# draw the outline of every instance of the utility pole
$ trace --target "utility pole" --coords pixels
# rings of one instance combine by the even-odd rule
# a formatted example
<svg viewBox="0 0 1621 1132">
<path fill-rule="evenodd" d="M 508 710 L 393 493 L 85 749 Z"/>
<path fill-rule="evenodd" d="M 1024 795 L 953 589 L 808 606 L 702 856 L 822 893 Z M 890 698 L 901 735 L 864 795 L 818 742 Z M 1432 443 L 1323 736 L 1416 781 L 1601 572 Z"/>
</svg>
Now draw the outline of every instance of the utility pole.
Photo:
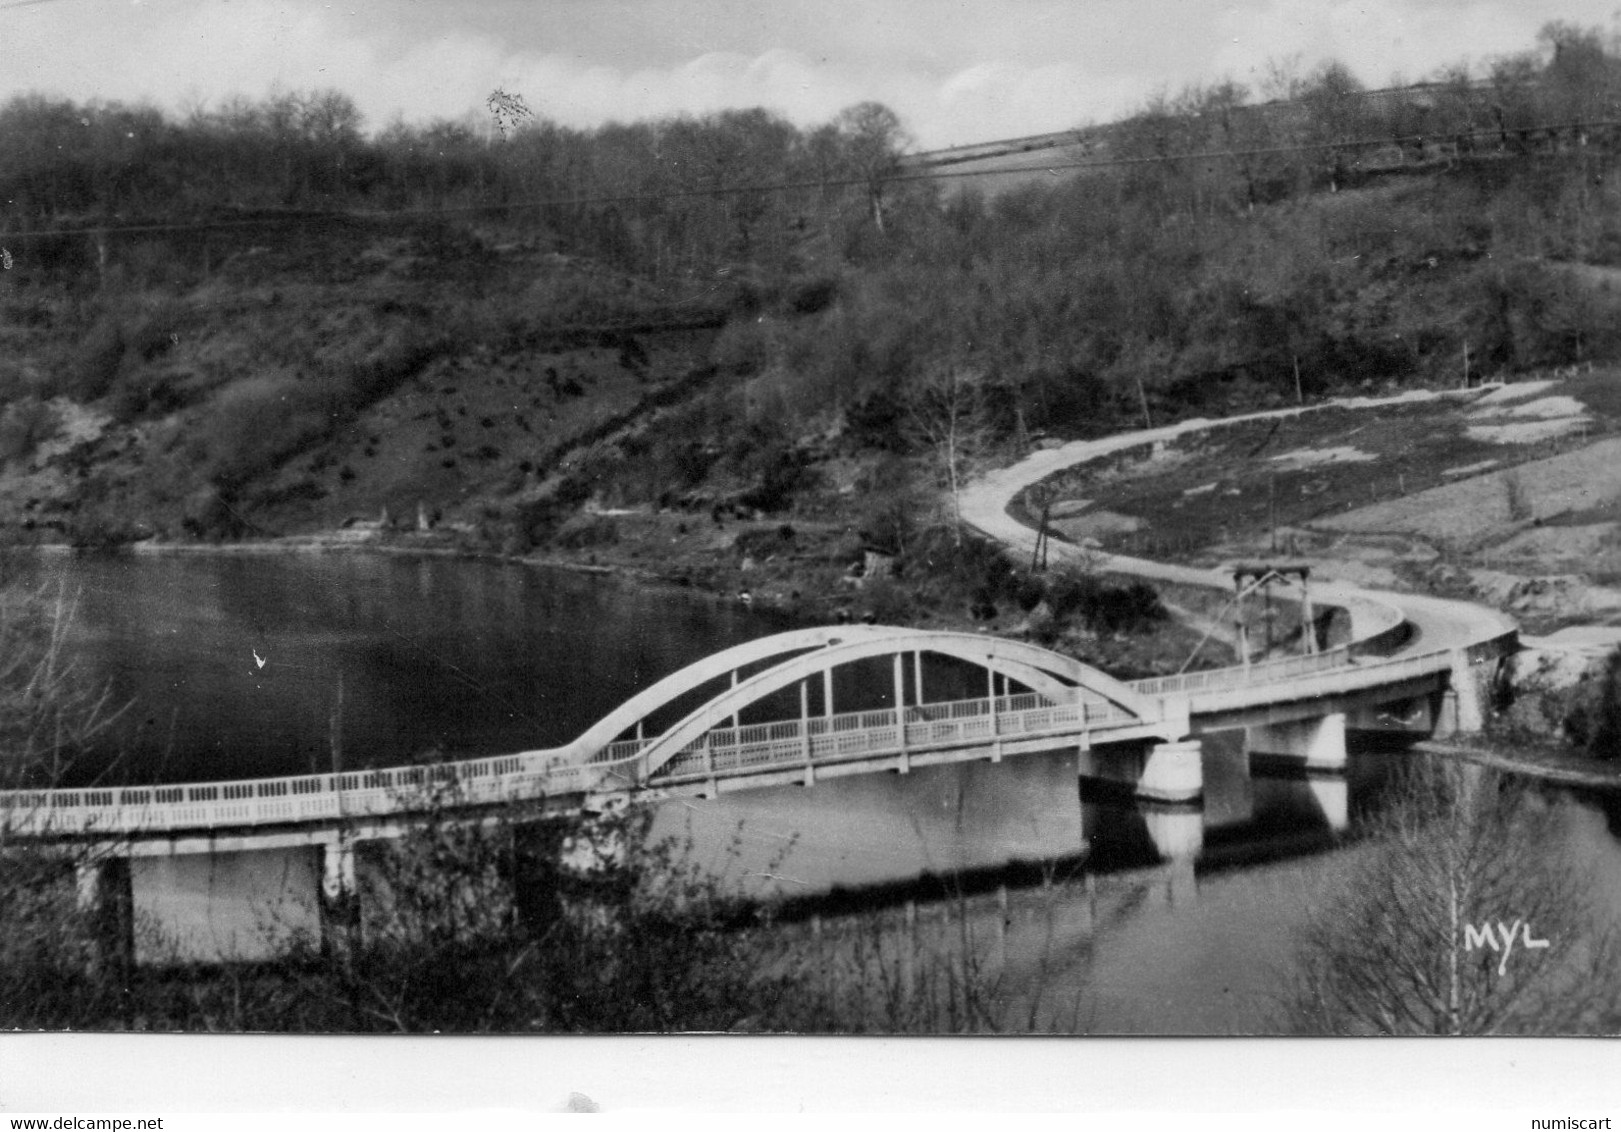
<svg viewBox="0 0 1621 1132">
<path fill-rule="evenodd" d="M 1269 510 L 1270 544 L 1271 553 L 1275 555 L 1277 551 L 1277 537 L 1275 479 L 1276 475 L 1275 468 L 1269 472 Z"/>
</svg>

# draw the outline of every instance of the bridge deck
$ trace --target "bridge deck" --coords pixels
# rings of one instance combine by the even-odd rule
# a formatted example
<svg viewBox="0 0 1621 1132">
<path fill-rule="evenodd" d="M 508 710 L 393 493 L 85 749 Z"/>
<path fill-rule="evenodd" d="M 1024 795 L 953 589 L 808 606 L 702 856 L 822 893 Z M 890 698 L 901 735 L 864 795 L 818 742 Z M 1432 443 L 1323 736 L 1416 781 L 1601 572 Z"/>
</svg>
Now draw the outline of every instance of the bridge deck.
<svg viewBox="0 0 1621 1132">
<path fill-rule="evenodd" d="M 822 767 L 905 751 L 923 754 L 952 751 L 963 760 L 986 757 L 990 744 L 1033 737 L 1060 740 L 1100 734 L 1118 738 L 1145 729 L 1144 720 L 1112 705 L 1089 701 L 1078 688 L 1062 703 L 1034 693 L 907 706 L 902 734 L 894 708 L 711 730 L 651 775 L 639 766 L 640 752 L 655 740 L 615 742 L 584 763 L 561 764 L 555 751 L 540 751 L 431 765 L 282 778 L 136 787 L 0 792 L 0 825 L 16 836 L 140 835 L 207 828 L 257 826 L 409 814 L 440 806 L 518 802 L 562 795 L 600 795 L 749 777 L 788 766 Z"/>
<path fill-rule="evenodd" d="M 780 781 L 797 769 L 805 781 L 832 767 L 891 766 L 894 760 L 965 761 L 1035 749 L 1027 740 L 1106 742 L 1154 736 L 1181 718 L 1193 726 L 1257 707 L 1348 696 L 1411 684 L 1416 678 L 1447 673 L 1458 658 L 1453 649 L 1379 659 L 1358 658 L 1345 646 L 1319 654 L 1133 682 L 1132 690 L 1160 709 L 1156 715 L 1134 713 L 1081 687 L 1056 696 L 1033 693 L 908 706 L 899 721 L 893 708 L 708 730 L 659 766 L 648 767 L 642 755 L 657 739 L 606 742 L 583 756 L 567 747 L 438 764 L 252 780 L 0 793 L 0 830 L 22 837 L 110 837 L 411 815 L 444 804 L 447 796 L 465 806 L 644 791 L 712 792 Z M 929 635 L 921 630 L 911 644 L 923 648 Z"/>
</svg>

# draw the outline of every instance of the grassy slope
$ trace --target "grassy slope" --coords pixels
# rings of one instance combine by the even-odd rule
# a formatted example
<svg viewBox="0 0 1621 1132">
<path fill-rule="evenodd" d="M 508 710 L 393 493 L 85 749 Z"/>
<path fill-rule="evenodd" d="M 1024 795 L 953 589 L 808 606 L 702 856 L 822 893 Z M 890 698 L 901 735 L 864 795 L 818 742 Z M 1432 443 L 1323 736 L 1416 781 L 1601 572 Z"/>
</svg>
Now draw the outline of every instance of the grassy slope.
<svg viewBox="0 0 1621 1132">
<path fill-rule="evenodd" d="M 350 269 L 321 280 L 300 257 L 237 256 L 201 285 L 179 293 L 135 288 L 96 303 L 99 314 L 87 328 L 75 302 L 61 301 L 20 341 L 33 371 L 15 376 L 14 398 L 95 379 L 102 387 L 83 409 L 63 397 L 49 400 L 58 434 L 8 462 L 0 479 L 0 531 L 15 539 L 155 535 L 168 539 L 298 533 L 333 528 L 354 517 L 414 521 L 418 507 L 447 519 L 476 524 L 490 506 L 522 494 L 570 442 L 635 408 L 703 363 L 713 330 L 612 333 L 557 328 L 622 325 L 657 307 L 625 280 L 545 252 L 415 256 L 398 241 L 356 240 Z M 596 311 L 578 302 L 580 295 L 613 290 L 614 306 Z M 86 346 L 97 339 L 119 343 L 110 362 Z"/>
<path fill-rule="evenodd" d="M 1074 469 L 1048 481 L 1057 488 L 1054 527 L 1070 538 L 1094 538 L 1107 549 L 1207 563 L 1269 553 L 1306 558 L 1375 584 L 1440 585 L 1492 603 L 1509 602 L 1528 625 L 1547 627 L 1575 615 L 1598 616 L 1592 593 L 1582 585 L 1562 604 L 1557 594 L 1529 604 L 1516 579 L 1563 572 L 1608 585 L 1621 570 L 1621 399 L 1621 371 L 1600 367 L 1565 380 L 1450 393 L 1436 400 L 1371 410 L 1330 408 L 1283 419 L 1218 427 L 1153 453 L 1142 449 L 1105 465 Z M 1274 513 L 1279 541 L 1270 543 Z"/>
</svg>

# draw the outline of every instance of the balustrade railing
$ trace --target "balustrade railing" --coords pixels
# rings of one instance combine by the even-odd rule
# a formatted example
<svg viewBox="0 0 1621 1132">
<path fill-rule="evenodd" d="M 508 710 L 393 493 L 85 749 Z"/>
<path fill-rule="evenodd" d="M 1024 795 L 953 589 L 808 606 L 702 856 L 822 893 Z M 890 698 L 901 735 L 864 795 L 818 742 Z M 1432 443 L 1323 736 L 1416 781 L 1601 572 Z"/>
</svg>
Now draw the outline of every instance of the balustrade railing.
<svg viewBox="0 0 1621 1132">
<path fill-rule="evenodd" d="M 1235 666 L 1132 681 L 1131 686 L 1144 695 L 1161 696 L 1218 688 L 1239 687 L 1274 683 L 1300 675 L 1348 666 L 1352 661 L 1350 646 L 1340 646 L 1315 654 L 1287 657 L 1240 666 Z"/>
</svg>

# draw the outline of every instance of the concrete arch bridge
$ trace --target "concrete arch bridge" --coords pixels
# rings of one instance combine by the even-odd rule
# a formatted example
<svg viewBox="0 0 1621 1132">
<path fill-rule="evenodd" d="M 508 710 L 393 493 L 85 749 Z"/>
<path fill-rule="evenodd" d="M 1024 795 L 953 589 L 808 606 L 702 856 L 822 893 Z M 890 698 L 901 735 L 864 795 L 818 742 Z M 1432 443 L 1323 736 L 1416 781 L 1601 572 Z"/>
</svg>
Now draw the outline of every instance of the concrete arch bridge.
<svg viewBox="0 0 1621 1132">
<path fill-rule="evenodd" d="M 872 626 L 803 629 L 751 641 L 700 660 L 650 686 L 563 747 L 438 764 L 235 781 L 0 793 L 0 818 L 9 837 L 97 843 L 113 857 L 153 857 L 313 845 L 328 849 L 327 888 L 342 889 L 353 871 L 345 847 L 362 840 L 397 836 L 449 798 L 470 819 L 522 801 L 562 811 L 605 807 L 623 799 L 703 796 L 839 777 L 1063 750 L 1078 751 L 1083 789 L 1172 805 L 1196 805 L 1202 792 L 1198 735 L 1244 727 L 1263 763 L 1307 775 L 1343 769 L 1347 721 L 1389 719 L 1393 703 L 1405 728 L 1451 727 L 1478 714 L 1479 688 L 1457 675 L 1501 652 L 1506 640 L 1381 658 L 1360 657 L 1353 646 L 1258 664 L 1127 683 L 1039 645 L 981 634 Z"/>
</svg>

